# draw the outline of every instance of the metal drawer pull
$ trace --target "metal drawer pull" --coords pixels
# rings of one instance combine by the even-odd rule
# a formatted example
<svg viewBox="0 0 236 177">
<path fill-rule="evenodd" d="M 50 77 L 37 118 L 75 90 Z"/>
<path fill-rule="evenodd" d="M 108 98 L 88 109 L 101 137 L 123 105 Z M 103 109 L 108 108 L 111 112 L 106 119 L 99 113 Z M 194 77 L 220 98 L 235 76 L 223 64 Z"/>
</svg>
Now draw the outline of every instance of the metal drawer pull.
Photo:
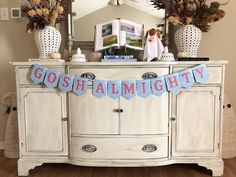
<svg viewBox="0 0 236 177">
<path fill-rule="evenodd" d="M 82 151 L 90 153 L 96 152 L 97 151 L 97 147 L 93 145 L 85 145 L 82 147 Z"/>
<path fill-rule="evenodd" d="M 145 145 L 142 149 L 142 151 L 149 153 L 157 151 L 157 146 L 152 144 L 149 144 Z"/>
<path fill-rule="evenodd" d="M 152 72 L 146 72 L 148 73 L 144 73 L 142 76 L 142 77 L 144 80 L 153 79 L 157 78 L 158 76 L 156 73 Z"/>
<path fill-rule="evenodd" d="M 177 118 L 173 117 L 169 119 L 172 121 L 176 121 L 176 119 Z"/>
<path fill-rule="evenodd" d="M 114 112 L 119 113 L 123 113 L 125 111 L 122 109 L 114 109 Z"/>
<path fill-rule="evenodd" d="M 94 80 L 96 77 L 96 75 L 92 73 L 88 72 L 89 73 L 85 73 L 81 74 L 81 77 L 84 78 L 91 80 Z"/>
</svg>

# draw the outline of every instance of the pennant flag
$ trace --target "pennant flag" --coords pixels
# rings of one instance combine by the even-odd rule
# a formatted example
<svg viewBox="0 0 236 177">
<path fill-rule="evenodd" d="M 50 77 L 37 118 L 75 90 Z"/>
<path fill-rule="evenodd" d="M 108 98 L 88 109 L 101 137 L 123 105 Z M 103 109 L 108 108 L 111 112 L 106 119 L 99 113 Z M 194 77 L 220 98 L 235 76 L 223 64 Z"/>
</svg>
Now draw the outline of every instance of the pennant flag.
<svg viewBox="0 0 236 177">
<path fill-rule="evenodd" d="M 54 70 L 50 69 L 48 69 L 46 73 L 45 79 L 44 80 L 44 84 L 49 88 L 55 88 L 58 84 L 59 79 L 60 77 L 60 73 Z"/>
<path fill-rule="evenodd" d="M 108 89 L 107 91 L 108 93 L 108 97 L 109 95 L 112 99 L 116 100 L 114 99 L 118 99 L 121 95 L 122 90 L 121 87 L 121 81 L 108 81 L 107 85 Z"/>
<path fill-rule="evenodd" d="M 195 67 L 191 70 L 193 70 L 193 72 L 196 82 L 201 83 L 202 83 L 202 84 L 207 82 L 209 76 L 208 75 L 208 71 L 205 64 L 200 64 L 202 65 L 199 65 Z"/>
<path fill-rule="evenodd" d="M 81 96 L 87 93 L 88 85 L 88 79 L 82 78 L 80 78 L 82 77 L 78 78 L 77 77 L 75 78 L 74 79 L 73 91 L 76 95 Z"/>
<path fill-rule="evenodd" d="M 189 70 L 184 70 L 184 71 L 179 73 L 180 83 L 181 81 L 181 86 L 185 88 L 189 88 L 193 86 L 195 82 L 193 74 L 192 69 L 187 69 Z"/>
<path fill-rule="evenodd" d="M 93 83 L 93 95 L 98 98 L 102 98 L 102 97 L 106 96 L 107 88 L 107 82 L 103 80 L 94 80 Z"/>
<path fill-rule="evenodd" d="M 167 91 L 164 77 L 159 77 L 155 79 L 152 79 L 151 81 L 151 85 L 152 93 L 157 96 L 161 96 L 163 93 Z"/>
<path fill-rule="evenodd" d="M 93 95 L 98 98 L 101 98 L 108 95 L 110 97 L 115 100 L 122 96 L 129 100 L 137 95 L 143 98 L 147 98 L 151 93 L 157 96 L 161 96 L 165 92 L 169 91 L 173 93 L 178 93 L 182 87 L 185 88 L 191 88 L 195 82 L 202 84 L 206 83 L 209 78 L 208 70 L 205 64 L 201 64 L 192 68 L 186 69 L 181 72 L 168 75 L 160 77 L 154 79 L 125 81 L 115 81 L 93 80 Z M 89 79 L 79 77 L 75 77 L 71 75 L 63 73 L 62 74 L 55 70 L 47 68 L 43 66 L 35 64 L 32 69 L 31 78 L 34 83 L 38 84 L 42 82 L 49 88 L 54 88 L 58 86 L 62 92 L 68 92 L 72 90 L 76 95 L 80 96 L 86 94 L 88 89 L 88 85 Z"/>
<path fill-rule="evenodd" d="M 173 93 L 179 93 L 179 92 L 181 88 L 181 84 L 178 73 L 174 73 L 176 74 L 172 74 L 165 76 L 166 85 L 168 90 L 169 91 Z"/>
<path fill-rule="evenodd" d="M 134 81 L 123 81 L 122 84 L 122 96 L 127 99 L 129 100 L 136 96 L 136 82 Z"/>
<path fill-rule="evenodd" d="M 33 67 L 32 74 L 31 72 L 31 77 L 32 81 L 36 84 L 38 84 L 42 82 L 43 82 L 47 69 L 48 68 L 35 64 Z"/>
<path fill-rule="evenodd" d="M 150 80 L 138 80 L 137 82 L 136 80 L 137 94 L 137 95 L 143 98 L 146 98 L 152 93 L 151 88 L 151 84 Z"/>
<path fill-rule="evenodd" d="M 62 90 L 61 91 L 65 93 L 71 91 L 72 89 L 74 78 L 75 77 L 67 74 L 62 73 L 64 74 L 61 74 L 58 87 Z"/>
</svg>

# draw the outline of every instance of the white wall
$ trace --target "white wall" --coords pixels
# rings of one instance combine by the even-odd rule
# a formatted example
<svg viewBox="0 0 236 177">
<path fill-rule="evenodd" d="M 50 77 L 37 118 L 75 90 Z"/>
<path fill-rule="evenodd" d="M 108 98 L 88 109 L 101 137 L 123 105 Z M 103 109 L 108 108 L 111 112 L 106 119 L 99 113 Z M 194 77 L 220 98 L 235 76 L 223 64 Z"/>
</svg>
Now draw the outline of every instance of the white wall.
<svg viewBox="0 0 236 177">
<path fill-rule="evenodd" d="M 119 18 L 133 21 L 137 23 L 144 24 L 145 29 L 145 33 L 148 29 L 153 28 L 155 28 L 157 24 L 159 24 L 164 23 L 161 21 L 163 20 L 158 18 L 138 10 L 130 6 L 126 5 L 121 5 L 123 6 L 108 6 L 94 12 L 79 19 L 74 22 L 75 29 L 74 33 L 75 35 L 75 39 L 81 41 L 93 41 L 94 39 L 94 33 L 95 25 Z"/>
</svg>

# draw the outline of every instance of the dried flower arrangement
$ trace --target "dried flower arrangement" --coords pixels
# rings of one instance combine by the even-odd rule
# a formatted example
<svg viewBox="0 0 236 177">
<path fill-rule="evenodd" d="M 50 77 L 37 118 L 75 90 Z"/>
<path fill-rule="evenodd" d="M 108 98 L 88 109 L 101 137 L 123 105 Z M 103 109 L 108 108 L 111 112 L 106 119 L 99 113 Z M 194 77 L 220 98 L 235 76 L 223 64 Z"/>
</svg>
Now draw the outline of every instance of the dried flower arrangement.
<svg viewBox="0 0 236 177">
<path fill-rule="evenodd" d="M 65 4 L 65 0 L 28 0 L 25 4 L 21 6 L 22 17 L 26 17 L 29 19 L 29 23 L 27 25 L 26 30 L 29 34 L 30 33 L 35 29 L 44 29 L 46 25 L 47 26 L 53 26 L 53 27 L 58 23 L 60 23 L 65 16 L 64 8 Z"/>
<path fill-rule="evenodd" d="M 156 9 L 165 9 L 168 3 L 169 4 L 168 6 L 169 12 L 167 17 L 169 22 L 175 25 L 179 24 L 186 25 L 194 25 L 199 28 L 204 32 L 208 32 L 210 29 L 210 23 L 212 23 L 218 21 L 225 16 L 225 12 L 221 9 L 220 8 L 221 5 L 225 5 L 229 3 L 230 2 L 224 3 L 220 3 L 216 1 L 210 2 L 212 3 L 207 3 L 207 0 L 151 0 Z"/>
</svg>

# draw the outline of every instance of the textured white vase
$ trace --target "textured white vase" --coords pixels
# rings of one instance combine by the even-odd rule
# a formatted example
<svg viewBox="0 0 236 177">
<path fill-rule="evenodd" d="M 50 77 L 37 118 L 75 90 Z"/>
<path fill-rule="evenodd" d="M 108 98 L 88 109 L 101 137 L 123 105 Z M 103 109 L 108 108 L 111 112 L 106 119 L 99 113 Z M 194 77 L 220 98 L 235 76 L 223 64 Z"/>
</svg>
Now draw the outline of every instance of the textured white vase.
<svg viewBox="0 0 236 177">
<path fill-rule="evenodd" d="M 50 58 L 50 54 L 53 53 L 58 53 L 60 47 L 61 41 L 61 34 L 55 27 L 47 26 L 44 29 L 40 30 L 36 30 L 35 33 L 35 40 L 38 50 L 39 54 L 39 58 Z"/>
<path fill-rule="evenodd" d="M 202 31 L 197 27 L 193 25 L 186 25 L 181 27 L 176 31 L 175 36 L 175 41 L 177 48 L 178 52 L 186 52 L 188 55 L 188 57 L 197 57 L 197 54 L 198 48 L 200 44 L 202 36 Z"/>
</svg>

